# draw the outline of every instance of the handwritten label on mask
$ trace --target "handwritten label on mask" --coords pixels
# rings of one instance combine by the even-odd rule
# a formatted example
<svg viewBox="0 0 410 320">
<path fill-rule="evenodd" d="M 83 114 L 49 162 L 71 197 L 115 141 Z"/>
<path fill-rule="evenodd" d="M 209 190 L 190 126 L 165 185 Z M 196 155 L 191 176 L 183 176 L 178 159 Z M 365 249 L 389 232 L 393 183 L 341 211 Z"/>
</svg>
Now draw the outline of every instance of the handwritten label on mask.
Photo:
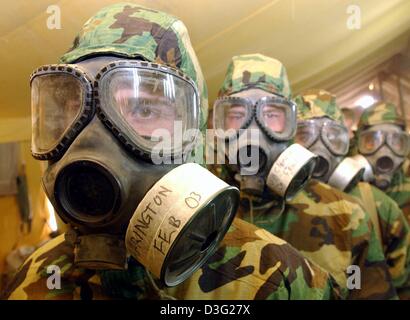
<svg viewBox="0 0 410 320">
<path fill-rule="evenodd" d="M 164 176 L 149 190 L 138 206 L 131 219 L 126 234 L 126 243 L 127 251 L 157 277 L 161 276 L 164 261 L 172 248 L 182 229 L 188 226 L 190 220 L 220 190 L 228 185 L 197 164 L 190 163 L 179 166 Z M 201 253 L 198 248 L 198 255 Z"/>
<path fill-rule="evenodd" d="M 149 232 L 150 227 L 152 222 L 155 218 L 163 209 L 164 199 L 173 191 L 161 185 L 158 189 L 157 194 L 153 198 L 145 207 L 142 211 L 138 212 L 138 209 L 135 213 L 133 219 L 135 222 L 132 226 L 132 235 L 129 240 L 130 244 L 132 244 L 134 251 L 138 258 L 141 254 L 140 247 Z M 154 247 L 158 249 L 156 243 L 156 239 L 154 239 Z M 163 237 L 159 231 L 159 237 Z"/>
<path fill-rule="evenodd" d="M 298 144 L 292 144 L 280 155 L 273 165 L 268 175 L 267 180 L 267 184 L 269 188 L 281 197 L 285 197 L 287 191 L 292 181 L 298 173 L 315 155 L 311 152 L 302 146 Z"/>
</svg>

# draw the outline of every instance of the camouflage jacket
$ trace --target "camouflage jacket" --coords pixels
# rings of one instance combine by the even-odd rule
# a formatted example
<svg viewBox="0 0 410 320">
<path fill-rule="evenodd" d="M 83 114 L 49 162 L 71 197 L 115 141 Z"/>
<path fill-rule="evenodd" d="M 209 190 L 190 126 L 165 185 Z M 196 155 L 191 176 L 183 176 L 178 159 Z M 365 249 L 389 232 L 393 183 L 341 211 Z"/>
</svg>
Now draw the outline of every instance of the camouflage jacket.
<svg viewBox="0 0 410 320">
<path fill-rule="evenodd" d="M 358 126 L 358 131 L 356 135 L 356 141 L 361 131 L 378 124 L 393 124 L 400 127 L 405 131 L 405 123 L 402 116 L 398 113 L 395 105 L 388 102 L 380 101 L 364 111 L 361 116 Z M 408 167 L 408 160 L 404 159 L 403 167 L 393 176 L 390 185 L 386 191 L 386 194 L 391 198 L 396 201 L 399 206 L 402 210 L 408 221 L 410 224 L 410 178 L 406 176 L 406 167 Z M 354 154 L 359 153 L 359 150 L 353 150 Z"/>
<path fill-rule="evenodd" d="M 410 160 L 408 157 L 404 162 L 402 167 L 406 177 L 410 177 Z"/>
<path fill-rule="evenodd" d="M 393 178 L 390 187 L 386 190 L 386 194 L 394 200 L 397 201 L 396 202 L 402 210 L 407 219 L 407 220 L 410 225 L 410 178 L 405 175 L 403 171 L 398 171 Z"/>
<path fill-rule="evenodd" d="M 386 191 L 386 194 L 394 200 L 397 201 L 396 202 L 402 210 L 410 226 L 410 178 L 405 175 L 403 171 L 399 171 L 393 178 L 391 185 Z M 401 299 L 405 299 L 410 300 L 410 273 L 406 282 L 399 290 L 399 295 Z M 408 256 L 408 260 L 407 265 L 410 265 L 410 251 Z M 410 248 L 409 244 L 409 252 Z"/>
<path fill-rule="evenodd" d="M 362 206 L 370 215 L 372 210 L 377 214 L 377 226 L 374 227 L 379 229 L 381 239 L 380 239 L 392 280 L 396 288 L 402 287 L 408 276 L 410 267 L 407 261 L 408 255 L 410 236 L 410 228 L 402 212 L 395 201 L 389 197 L 383 192 L 374 186 L 364 182 L 360 182 L 349 194 L 357 198 L 362 204 Z M 367 201 L 369 196 L 363 196 L 365 192 L 371 192 L 371 202 Z"/>
<path fill-rule="evenodd" d="M 377 237 L 382 246 L 393 282 L 396 287 L 402 286 L 407 277 L 406 261 L 409 232 L 409 227 L 403 214 L 395 202 L 378 189 L 367 183 L 361 183 L 349 193 L 357 198 L 364 209 L 369 215 L 374 225 Z M 324 90 L 318 89 L 311 89 L 296 97 L 295 100 L 298 106 L 298 119 L 303 121 L 326 117 L 344 126 L 344 122 L 343 115 L 334 95 Z M 355 148 L 354 144 L 349 147 Z"/>
<path fill-rule="evenodd" d="M 131 262 L 127 271 L 116 271 L 112 270 L 100 271 L 75 268 L 73 264 L 73 247 L 63 234 L 50 241 L 30 256 L 22 266 L 4 294 L 7 299 L 149 299 L 167 299 L 171 298 L 184 299 L 331 299 L 340 297 L 338 286 L 327 272 L 305 258 L 286 242 L 268 233 L 239 219 L 235 219 L 221 246 L 205 265 L 190 278 L 179 286 L 172 288 L 160 288 L 136 261 Z M 47 285 L 51 274 L 47 272 L 47 266 L 57 265 L 61 271 L 61 288 L 49 290 Z"/>
<path fill-rule="evenodd" d="M 350 299 L 393 299 L 397 297 L 380 244 L 378 241 L 368 214 L 359 205 L 354 198 L 318 181 L 311 181 L 306 188 L 297 195 L 290 203 L 286 204 L 284 211 L 281 213 L 274 207 L 259 209 L 254 207 L 251 215 L 249 208 L 242 206 L 240 210 L 241 217 L 249 221 L 253 216 L 253 223 L 267 230 L 288 242 L 311 260 L 315 262 L 332 274 L 342 289 L 344 296 Z M 347 285 L 347 270 L 350 265 L 358 265 L 361 273 L 361 289 L 348 290 Z"/>
</svg>

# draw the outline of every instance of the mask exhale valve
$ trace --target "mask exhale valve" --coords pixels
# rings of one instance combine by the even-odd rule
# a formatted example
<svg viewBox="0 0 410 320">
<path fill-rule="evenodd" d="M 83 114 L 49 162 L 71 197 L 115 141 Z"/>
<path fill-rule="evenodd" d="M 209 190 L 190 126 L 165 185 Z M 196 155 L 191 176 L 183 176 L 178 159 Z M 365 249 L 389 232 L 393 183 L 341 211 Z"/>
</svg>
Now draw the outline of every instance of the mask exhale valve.
<svg viewBox="0 0 410 320">
<path fill-rule="evenodd" d="M 199 165 L 191 163 L 179 166 L 161 178 L 148 192 L 138 206 L 129 224 L 126 234 L 126 247 L 128 252 L 151 272 L 155 276 L 160 279 L 168 286 L 174 286 L 182 282 L 201 266 L 214 252 L 227 231 L 235 215 L 239 201 L 239 192 L 237 188 L 230 186 Z"/>
</svg>

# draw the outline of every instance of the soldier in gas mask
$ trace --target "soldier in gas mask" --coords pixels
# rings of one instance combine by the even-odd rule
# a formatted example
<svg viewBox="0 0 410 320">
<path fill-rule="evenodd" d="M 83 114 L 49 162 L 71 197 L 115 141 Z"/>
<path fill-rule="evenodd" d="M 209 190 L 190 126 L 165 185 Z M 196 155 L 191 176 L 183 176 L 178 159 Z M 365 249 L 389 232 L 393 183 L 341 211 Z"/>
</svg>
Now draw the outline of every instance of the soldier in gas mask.
<svg viewBox="0 0 410 320">
<path fill-rule="evenodd" d="M 48 65 L 38 68 L 31 76 L 33 133 L 32 153 L 37 159 L 48 160 L 49 165 L 43 177 L 43 187 L 60 217 L 70 225 L 70 230 L 47 243 L 27 259 L 5 294 L 9 299 L 26 299 L 171 298 L 192 299 L 198 298 L 263 299 L 327 299 L 338 294 L 328 273 L 306 259 L 284 241 L 239 219 L 231 225 L 238 203 L 238 190 L 230 186 L 193 161 L 203 164 L 203 135 L 206 127 L 207 105 L 206 86 L 184 24 L 168 14 L 131 4 L 115 4 L 100 11 L 86 23 L 70 50 L 62 57 L 60 65 Z M 54 271 L 61 277 L 61 289 L 47 286 Z M 281 268 L 273 272 L 259 269 L 259 265 L 274 266 L 280 262 Z M 178 286 L 172 293 L 166 286 Z M 218 246 L 226 233 L 225 241 Z M 294 285 L 298 290 L 289 291 Z"/>
<path fill-rule="evenodd" d="M 396 107 L 391 103 L 383 102 L 379 102 L 364 111 L 361 116 L 358 126 L 358 130 L 356 134 L 357 144 L 357 150 L 353 153 L 360 155 L 359 159 L 361 159 L 368 169 L 368 173 L 365 179 L 379 188 L 384 191 L 394 200 L 396 201 L 410 222 L 410 181 L 403 172 L 402 166 L 410 150 L 410 140 L 406 128 L 404 120 L 398 115 Z"/>
<path fill-rule="evenodd" d="M 251 54 L 233 57 L 213 109 L 213 126 L 220 142 L 225 144 L 225 163 L 214 168 L 218 175 L 231 184 L 235 184 L 240 188 L 242 200 L 238 216 L 284 239 L 332 274 L 344 290 L 344 294 L 352 299 L 387 299 L 396 297 L 396 293 L 392 284 L 382 250 L 372 228 L 370 218 L 353 198 L 327 185 L 316 181 L 308 182 L 315 167 L 315 158 L 303 146 L 291 144 L 296 132 L 296 106 L 291 100 L 291 93 L 285 67 L 279 61 L 260 54 Z M 347 268 L 353 264 L 361 268 L 361 290 L 350 290 L 347 286 Z"/>
<path fill-rule="evenodd" d="M 395 201 L 402 210 L 409 224 L 410 224 L 410 180 L 403 171 L 402 166 L 410 150 L 410 141 L 404 120 L 397 112 L 396 106 L 391 103 L 380 101 L 367 109 L 362 113 L 355 138 L 357 147 L 352 152 L 355 159 L 359 160 L 366 169 L 365 176 L 365 180 L 381 189 L 391 198 Z M 406 299 L 410 299 L 410 280 L 399 292 L 400 298 Z"/>
<path fill-rule="evenodd" d="M 359 162 L 347 156 L 349 148 L 349 134 L 344 122 L 343 116 L 339 107 L 336 102 L 336 97 L 325 90 L 319 89 L 311 89 L 303 92 L 295 98 L 298 110 L 298 128 L 295 140 L 321 158 L 314 171 L 313 176 L 317 179 L 349 194 L 357 198 L 362 206 L 371 217 L 376 233 L 382 245 L 393 283 L 398 290 L 404 283 L 408 274 L 407 254 L 410 231 L 409 226 L 402 212 L 395 202 L 382 191 L 366 182 L 359 182 L 363 176 L 364 170 Z"/>
</svg>

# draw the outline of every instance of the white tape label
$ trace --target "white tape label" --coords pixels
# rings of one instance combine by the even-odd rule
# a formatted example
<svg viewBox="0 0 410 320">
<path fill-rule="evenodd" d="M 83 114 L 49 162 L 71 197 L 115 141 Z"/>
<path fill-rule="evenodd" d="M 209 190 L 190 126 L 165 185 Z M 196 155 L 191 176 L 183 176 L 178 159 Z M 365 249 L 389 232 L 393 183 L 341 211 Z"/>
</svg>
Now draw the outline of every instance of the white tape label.
<svg viewBox="0 0 410 320">
<path fill-rule="evenodd" d="M 126 246 L 129 253 L 152 272 L 155 276 L 160 277 L 164 261 L 170 249 L 181 230 L 198 211 L 207 202 L 220 190 L 227 188 L 227 184 L 197 164 L 189 163 L 177 167 L 163 177 L 149 190 L 138 206 L 129 224 L 126 235 Z"/>
</svg>

